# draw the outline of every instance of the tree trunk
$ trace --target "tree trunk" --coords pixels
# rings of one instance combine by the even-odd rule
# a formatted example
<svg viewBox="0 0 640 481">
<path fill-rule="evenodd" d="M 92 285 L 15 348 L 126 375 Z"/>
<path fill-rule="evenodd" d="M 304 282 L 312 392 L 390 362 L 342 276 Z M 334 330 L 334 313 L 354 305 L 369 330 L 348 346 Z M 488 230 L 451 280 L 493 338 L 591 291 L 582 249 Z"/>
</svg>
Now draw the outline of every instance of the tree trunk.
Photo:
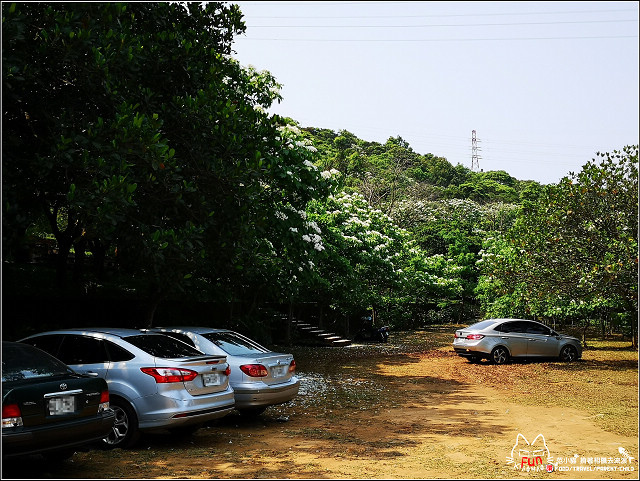
<svg viewBox="0 0 640 481">
<path fill-rule="evenodd" d="M 325 328 L 324 327 L 324 305 L 321 303 L 320 302 L 318 313 L 318 327 L 321 329 Z"/>
<path fill-rule="evenodd" d="M 67 283 L 67 264 L 71 246 L 71 242 L 66 240 L 65 238 L 57 238 L 58 250 L 56 258 L 56 277 L 57 283 L 59 288 L 64 288 Z"/>
<path fill-rule="evenodd" d="M 291 327 L 293 320 L 293 304 L 290 300 L 289 305 L 287 320 L 285 328 L 284 336 L 285 344 L 287 346 L 291 345 Z"/>
<path fill-rule="evenodd" d="M 587 344 L 587 331 L 590 325 L 590 323 L 588 320 L 584 325 L 583 329 L 582 330 L 582 341 L 583 347 L 588 347 Z"/>
<path fill-rule="evenodd" d="M 153 322 L 155 313 L 157 308 L 159 304 L 162 299 L 162 294 L 158 288 L 150 297 L 147 304 L 147 308 L 145 313 L 144 324 L 147 329 L 153 327 Z"/>
<path fill-rule="evenodd" d="M 105 270 L 106 248 L 101 242 L 97 240 L 93 240 L 90 244 L 89 248 L 92 253 L 93 261 L 93 268 L 97 279 L 103 280 L 105 275 Z"/>
<path fill-rule="evenodd" d="M 74 248 L 75 254 L 73 268 L 73 283 L 80 283 L 82 280 L 84 272 L 84 268 L 86 256 L 86 251 L 87 242 L 85 237 L 81 237 L 80 240 L 74 243 Z"/>
</svg>

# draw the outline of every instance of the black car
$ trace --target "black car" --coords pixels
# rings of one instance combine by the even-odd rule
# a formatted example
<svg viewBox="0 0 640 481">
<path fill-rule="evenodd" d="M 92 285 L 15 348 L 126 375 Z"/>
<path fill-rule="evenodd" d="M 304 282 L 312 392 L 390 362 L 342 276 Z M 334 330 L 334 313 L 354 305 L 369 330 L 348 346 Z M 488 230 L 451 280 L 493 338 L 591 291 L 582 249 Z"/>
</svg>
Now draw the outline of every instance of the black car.
<svg viewBox="0 0 640 481">
<path fill-rule="evenodd" d="M 41 454 L 54 459 L 69 458 L 80 446 L 89 446 L 107 436 L 111 431 L 115 421 L 114 411 L 109 407 L 109 393 L 105 379 L 77 373 L 61 361 L 39 349 L 27 344 L 2 341 L 2 458 L 19 455 Z"/>
</svg>

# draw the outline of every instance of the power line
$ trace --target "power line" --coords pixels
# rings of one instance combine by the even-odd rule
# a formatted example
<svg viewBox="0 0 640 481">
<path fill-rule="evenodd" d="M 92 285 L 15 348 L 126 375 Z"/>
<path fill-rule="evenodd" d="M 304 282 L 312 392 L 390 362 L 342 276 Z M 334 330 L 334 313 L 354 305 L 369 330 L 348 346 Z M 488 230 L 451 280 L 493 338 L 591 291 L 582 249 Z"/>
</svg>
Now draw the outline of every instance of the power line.
<svg viewBox="0 0 640 481">
<path fill-rule="evenodd" d="M 396 15 L 392 14 L 386 15 L 339 15 L 323 16 L 315 15 L 311 16 L 307 15 L 260 15 L 252 16 L 252 18 L 261 18 L 274 19 L 278 18 L 287 19 L 344 19 L 367 18 L 431 18 L 454 17 L 475 17 L 498 16 L 516 16 L 549 15 L 580 14 L 585 13 L 590 14 L 638 12 L 638 9 L 603 9 L 599 10 L 585 10 L 534 12 L 520 12 L 474 13 L 432 14 Z M 266 6 L 271 5 L 280 5 L 290 7 L 295 5 L 310 6 L 309 3 L 287 2 L 278 4 L 278 2 L 235 2 L 242 7 L 242 4 L 249 4 Z M 317 6 L 321 6 L 372 5 L 380 6 L 380 2 L 340 2 L 333 4 L 324 4 L 321 2 L 312 2 Z M 407 3 L 414 5 L 421 2 L 393 2 L 394 4 Z"/>
<path fill-rule="evenodd" d="M 615 39 L 638 38 L 638 34 L 634 35 L 622 35 L 600 36 L 575 36 L 553 37 L 503 37 L 481 38 L 463 38 L 415 39 L 320 39 L 298 38 L 268 38 L 246 37 L 237 37 L 250 41 L 277 41 L 300 42 L 347 42 L 351 43 L 356 42 L 361 42 L 365 43 L 374 42 L 464 42 L 490 41 L 547 40 L 579 40 L 602 39 Z"/>
<path fill-rule="evenodd" d="M 610 23 L 633 22 L 637 23 L 638 19 L 627 19 L 623 20 L 598 20 L 576 21 L 537 22 L 523 22 L 501 23 L 464 24 L 437 24 L 415 25 L 248 25 L 247 28 L 338 28 L 415 28 L 438 27 L 472 27 L 495 26 L 511 26 L 534 25 L 580 24 L 597 23 Z"/>
</svg>

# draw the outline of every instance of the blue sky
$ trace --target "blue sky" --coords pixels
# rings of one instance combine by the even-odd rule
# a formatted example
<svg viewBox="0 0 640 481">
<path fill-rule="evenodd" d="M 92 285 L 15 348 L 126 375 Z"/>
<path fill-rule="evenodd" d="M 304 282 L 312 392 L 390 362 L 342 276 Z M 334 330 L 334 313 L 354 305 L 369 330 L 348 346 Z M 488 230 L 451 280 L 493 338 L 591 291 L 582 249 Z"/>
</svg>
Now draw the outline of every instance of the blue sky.
<svg viewBox="0 0 640 481">
<path fill-rule="evenodd" d="M 473 129 L 476 133 L 480 170 L 504 170 L 518 179 L 554 184 L 571 172 L 579 172 L 586 162 L 596 157 L 596 152 L 611 152 L 638 143 L 639 97 L 638 2 L 418 2 L 361 2 L 239 1 L 248 30 L 234 41 L 235 58 L 242 64 L 271 72 L 282 85 L 283 101 L 270 111 L 294 119 L 304 126 L 350 131 L 361 139 L 383 143 L 390 137 L 400 136 L 419 154 L 431 153 L 471 168 Z"/>
</svg>

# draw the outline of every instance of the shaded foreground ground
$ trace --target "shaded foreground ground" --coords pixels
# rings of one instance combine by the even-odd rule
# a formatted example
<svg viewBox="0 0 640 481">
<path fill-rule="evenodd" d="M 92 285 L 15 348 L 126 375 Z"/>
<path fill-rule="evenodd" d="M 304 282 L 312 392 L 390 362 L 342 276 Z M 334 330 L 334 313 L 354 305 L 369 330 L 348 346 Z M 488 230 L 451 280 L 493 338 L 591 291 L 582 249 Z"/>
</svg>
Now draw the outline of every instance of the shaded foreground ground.
<svg viewBox="0 0 640 481">
<path fill-rule="evenodd" d="M 392 334 L 387 345 L 355 345 L 345 348 L 294 347 L 285 349 L 295 354 L 302 383 L 298 398 L 287 405 L 269 408 L 261 417 L 248 421 L 235 413 L 183 440 L 160 435 L 146 436 L 136 450 L 91 451 L 77 453 L 69 460 L 53 465 L 36 456 L 2 464 L 2 478 L 39 478 L 96 479 L 105 478 L 290 478 L 325 479 L 365 478 L 388 479 L 481 478 L 638 479 L 638 353 L 621 348 L 627 344 L 610 341 L 595 342 L 579 362 L 568 364 L 557 362 L 524 362 L 501 366 L 470 364 L 451 353 L 452 327 L 438 331 Z M 547 449 L 543 465 L 555 464 L 554 471 L 523 471 L 519 451 L 527 441 L 539 448 L 542 440 L 532 441 L 542 433 Z M 518 434 L 522 435 L 512 459 L 509 463 Z"/>
</svg>

